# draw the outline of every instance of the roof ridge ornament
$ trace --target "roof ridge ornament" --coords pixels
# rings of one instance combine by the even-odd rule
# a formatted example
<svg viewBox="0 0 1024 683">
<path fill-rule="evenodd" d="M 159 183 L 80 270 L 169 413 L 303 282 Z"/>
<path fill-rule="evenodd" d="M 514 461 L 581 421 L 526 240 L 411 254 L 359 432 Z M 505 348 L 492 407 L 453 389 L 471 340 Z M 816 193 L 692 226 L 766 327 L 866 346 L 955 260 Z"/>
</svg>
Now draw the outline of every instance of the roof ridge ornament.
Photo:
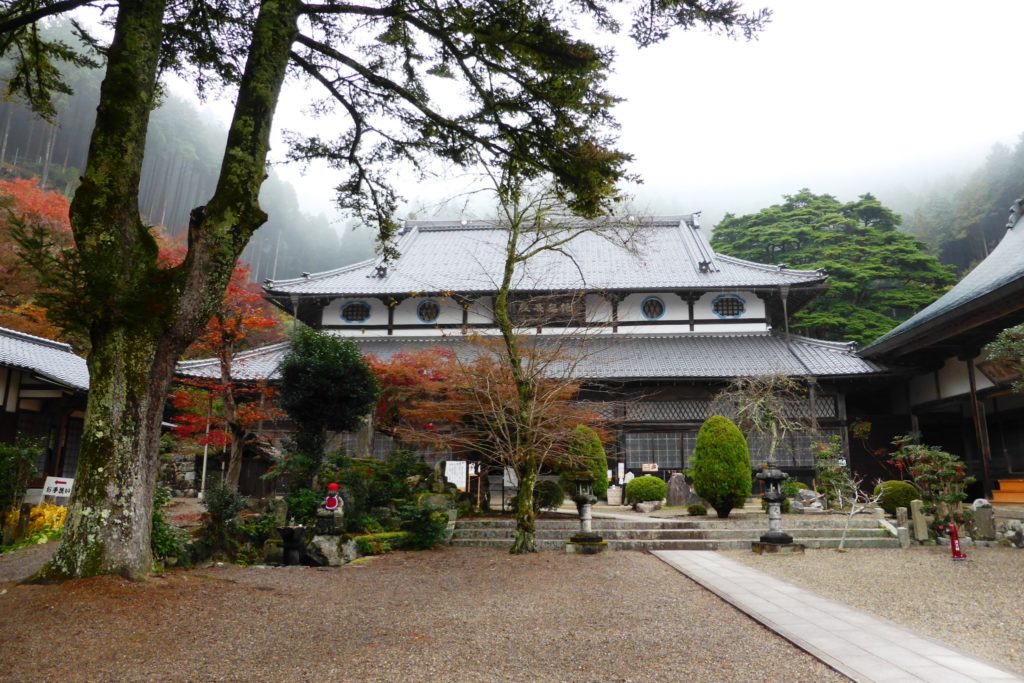
<svg viewBox="0 0 1024 683">
<path fill-rule="evenodd" d="M 1012 229 L 1021 217 L 1024 212 L 1024 196 L 1016 200 L 1011 204 L 1009 218 L 1005 228 Z"/>
</svg>

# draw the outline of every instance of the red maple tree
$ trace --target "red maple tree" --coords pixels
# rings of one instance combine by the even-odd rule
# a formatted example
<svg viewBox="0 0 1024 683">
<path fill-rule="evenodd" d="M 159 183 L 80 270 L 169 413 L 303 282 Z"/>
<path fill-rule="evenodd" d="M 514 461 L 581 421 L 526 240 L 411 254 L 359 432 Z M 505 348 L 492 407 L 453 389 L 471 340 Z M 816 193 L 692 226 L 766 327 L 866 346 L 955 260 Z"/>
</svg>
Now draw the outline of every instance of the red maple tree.
<svg viewBox="0 0 1024 683">
<path fill-rule="evenodd" d="M 35 178 L 0 181 L 0 326 L 47 338 L 71 341 L 62 331 L 47 318 L 47 310 L 35 299 L 39 289 L 37 273 L 23 260 L 12 231 L 16 226 L 45 233 L 49 243 L 57 247 L 69 247 L 73 240 L 69 220 L 69 201 L 60 192 L 44 190 Z"/>
<path fill-rule="evenodd" d="M 176 411 L 174 434 L 180 438 L 190 439 L 201 445 L 209 445 L 229 451 L 224 484 L 237 491 L 245 445 L 255 438 L 253 431 L 260 423 L 276 419 L 281 414 L 274 402 L 274 389 L 262 381 L 241 381 L 232 376 L 232 367 L 236 352 L 283 339 L 280 322 L 256 286 L 249 282 L 250 272 L 248 265 L 238 263 L 218 310 L 186 353 L 190 358 L 214 356 L 219 361 L 220 375 L 218 379 L 186 379 L 171 395 L 172 404 Z M 161 257 L 171 261 L 177 257 L 177 252 L 171 244 L 161 251 Z"/>
</svg>

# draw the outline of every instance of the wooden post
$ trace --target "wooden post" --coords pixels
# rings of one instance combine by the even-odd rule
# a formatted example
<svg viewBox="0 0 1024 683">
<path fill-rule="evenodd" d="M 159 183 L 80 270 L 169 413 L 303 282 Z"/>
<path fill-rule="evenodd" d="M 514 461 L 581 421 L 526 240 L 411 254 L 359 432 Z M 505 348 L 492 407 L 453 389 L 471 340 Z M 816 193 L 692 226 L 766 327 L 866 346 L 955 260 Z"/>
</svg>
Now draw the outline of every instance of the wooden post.
<svg viewBox="0 0 1024 683">
<path fill-rule="evenodd" d="M 974 359 L 972 355 L 966 359 L 967 367 L 969 376 L 970 396 L 972 407 L 972 412 L 975 434 L 982 462 L 983 484 L 983 495 L 986 499 L 991 498 L 992 490 L 989 468 L 990 456 L 990 446 L 986 426 L 983 421 L 982 408 L 978 399 L 976 385 Z"/>
</svg>

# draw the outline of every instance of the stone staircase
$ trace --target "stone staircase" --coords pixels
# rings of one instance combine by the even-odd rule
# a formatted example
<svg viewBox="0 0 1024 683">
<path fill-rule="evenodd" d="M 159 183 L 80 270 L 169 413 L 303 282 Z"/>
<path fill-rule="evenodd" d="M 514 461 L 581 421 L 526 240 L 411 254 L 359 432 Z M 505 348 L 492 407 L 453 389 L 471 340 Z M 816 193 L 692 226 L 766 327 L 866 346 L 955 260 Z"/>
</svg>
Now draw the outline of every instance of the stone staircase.
<svg viewBox="0 0 1024 683">
<path fill-rule="evenodd" d="M 993 492 L 992 504 L 998 504 L 1003 503 L 1024 504 L 1024 479 L 998 479 L 999 488 Z"/>
<path fill-rule="evenodd" d="M 593 528 L 609 543 L 609 550 L 714 550 L 747 549 L 768 529 L 763 515 L 749 519 L 659 519 L 643 518 L 631 520 L 594 517 Z M 507 518 L 470 518 L 458 520 L 451 545 L 507 549 L 512 543 L 515 521 Z M 845 518 L 826 516 L 802 517 L 788 514 L 783 521 L 784 531 L 794 537 L 795 542 L 810 548 L 838 548 L 845 522 Z M 863 518 L 852 520 L 845 544 L 846 548 L 899 548 L 898 540 L 881 527 L 876 519 Z M 564 519 L 541 519 L 537 521 L 537 543 L 540 550 L 562 550 L 567 539 L 580 528 L 578 520 L 568 516 Z"/>
</svg>

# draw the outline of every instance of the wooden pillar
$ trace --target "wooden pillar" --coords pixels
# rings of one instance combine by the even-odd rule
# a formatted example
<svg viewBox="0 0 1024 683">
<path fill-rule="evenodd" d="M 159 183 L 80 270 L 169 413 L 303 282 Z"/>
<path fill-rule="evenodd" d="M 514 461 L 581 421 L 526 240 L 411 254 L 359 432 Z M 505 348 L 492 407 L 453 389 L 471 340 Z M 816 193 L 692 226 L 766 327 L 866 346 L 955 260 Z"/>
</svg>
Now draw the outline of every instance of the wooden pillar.
<svg viewBox="0 0 1024 683">
<path fill-rule="evenodd" d="M 989 466 L 991 456 L 987 430 L 982 412 L 982 407 L 978 399 L 976 386 L 974 356 L 966 358 L 970 388 L 970 397 L 975 435 L 982 462 L 983 486 L 983 495 L 986 499 L 991 497 L 992 489 Z"/>
<path fill-rule="evenodd" d="M 389 336 L 393 335 L 394 315 L 394 310 L 398 303 L 392 298 L 386 301 L 388 311 L 387 334 Z"/>
</svg>

